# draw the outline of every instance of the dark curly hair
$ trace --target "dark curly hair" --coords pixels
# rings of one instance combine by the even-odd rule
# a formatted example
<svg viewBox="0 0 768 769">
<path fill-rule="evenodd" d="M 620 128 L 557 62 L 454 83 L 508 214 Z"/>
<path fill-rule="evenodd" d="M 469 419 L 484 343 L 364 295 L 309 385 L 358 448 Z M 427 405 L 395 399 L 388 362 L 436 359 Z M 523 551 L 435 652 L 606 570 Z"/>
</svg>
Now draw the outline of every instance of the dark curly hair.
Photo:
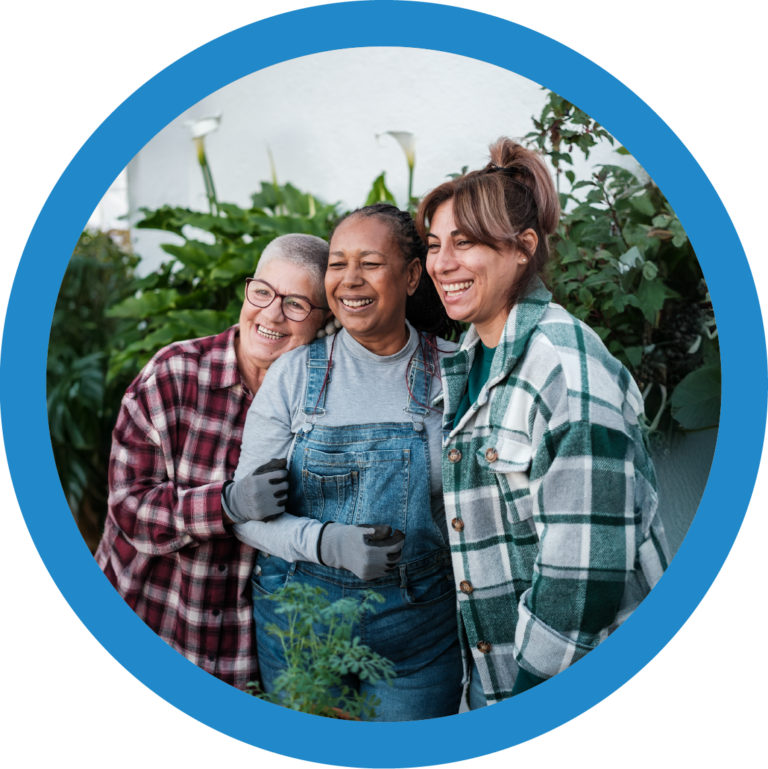
<svg viewBox="0 0 768 769">
<path fill-rule="evenodd" d="M 355 217 L 375 217 L 388 226 L 399 248 L 404 260 L 404 268 L 415 259 L 419 259 L 422 268 L 420 281 L 414 294 L 408 297 L 406 303 L 406 318 L 417 331 L 449 339 L 460 334 L 461 330 L 459 323 L 449 318 L 432 281 L 426 271 L 427 247 L 417 230 L 415 221 L 409 213 L 387 203 L 376 203 L 355 210 L 347 214 L 337 221 L 329 237 L 329 241 L 341 223 Z"/>
</svg>

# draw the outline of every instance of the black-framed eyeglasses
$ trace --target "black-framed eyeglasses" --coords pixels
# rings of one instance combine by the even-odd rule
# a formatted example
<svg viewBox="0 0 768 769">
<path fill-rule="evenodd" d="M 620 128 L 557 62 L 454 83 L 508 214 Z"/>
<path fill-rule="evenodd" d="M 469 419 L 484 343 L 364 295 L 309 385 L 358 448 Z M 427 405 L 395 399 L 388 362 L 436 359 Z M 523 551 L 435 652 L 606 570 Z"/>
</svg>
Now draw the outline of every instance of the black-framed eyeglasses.
<svg viewBox="0 0 768 769">
<path fill-rule="evenodd" d="M 326 310 L 330 308 L 315 305 L 306 297 L 302 295 L 283 295 L 279 293 L 268 283 L 262 279 L 246 278 L 246 297 L 251 304 L 261 309 L 268 307 L 277 296 L 281 299 L 282 311 L 286 318 L 299 322 L 307 319 L 313 310 Z"/>
</svg>

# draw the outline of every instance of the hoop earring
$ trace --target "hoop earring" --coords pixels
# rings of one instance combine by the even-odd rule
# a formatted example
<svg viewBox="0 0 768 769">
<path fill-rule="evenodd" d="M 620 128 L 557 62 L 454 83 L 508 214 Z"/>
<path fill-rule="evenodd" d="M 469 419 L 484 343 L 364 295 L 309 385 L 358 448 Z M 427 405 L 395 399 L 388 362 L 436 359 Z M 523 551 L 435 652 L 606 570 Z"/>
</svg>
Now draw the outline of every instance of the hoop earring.
<svg viewBox="0 0 768 769">
<path fill-rule="evenodd" d="M 339 319 L 335 318 L 328 323 L 325 327 L 318 330 L 316 334 L 316 339 L 321 339 L 334 334 L 339 330 L 340 330 L 342 326 Z"/>
</svg>

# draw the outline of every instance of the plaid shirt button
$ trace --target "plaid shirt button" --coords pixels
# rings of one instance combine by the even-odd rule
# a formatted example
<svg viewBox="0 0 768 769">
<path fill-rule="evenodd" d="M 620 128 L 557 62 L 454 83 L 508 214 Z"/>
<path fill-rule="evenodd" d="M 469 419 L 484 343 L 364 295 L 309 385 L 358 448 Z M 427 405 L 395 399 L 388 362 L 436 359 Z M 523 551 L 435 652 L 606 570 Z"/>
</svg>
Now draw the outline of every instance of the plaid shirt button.
<svg viewBox="0 0 768 769">
<path fill-rule="evenodd" d="M 471 594 L 474 589 L 470 582 L 462 580 L 459 585 L 461 591 L 466 594 Z"/>
<path fill-rule="evenodd" d="M 464 522 L 458 519 L 454 518 L 451 523 L 452 528 L 456 531 L 459 532 L 463 531 L 464 527 Z"/>
<path fill-rule="evenodd" d="M 495 448 L 489 448 L 485 453 L 485 457 L 488 462 L 491 463 L 495 462 L 498 458 L 498 453 Z"/>
<path fill-rule="evenodd" d="M 493 645 L 489 642 L 485 641 L 481 641 L 477 643 L 477 648 L 481 653 L 486 654 L 490 653 Z"/>
<path fill-rule="evenodd" d="M 461 453 L 458 449 L 454 448 L 448 452 L 448 460 L 452 463 L 456 463 L 460 461 L 461 457 Z"/>
</svg>

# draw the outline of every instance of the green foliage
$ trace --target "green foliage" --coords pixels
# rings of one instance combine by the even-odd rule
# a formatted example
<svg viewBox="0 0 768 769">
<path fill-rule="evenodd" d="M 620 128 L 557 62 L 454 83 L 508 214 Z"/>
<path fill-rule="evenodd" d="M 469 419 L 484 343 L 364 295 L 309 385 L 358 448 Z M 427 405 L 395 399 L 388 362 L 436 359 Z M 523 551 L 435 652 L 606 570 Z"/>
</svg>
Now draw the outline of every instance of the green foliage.
<svg viewBox="0 0 768 769">
<path fill-rule="evenodd" d="M 137 228 L 167 231 L 183 239 L 182 244 L 163 244 L 162 248 L 171 258 L 161 269 L 134 282 L 132 295 L 109 309 L 108 317 L 131 319 L 139 333 L 123 335 L 114 340 L 110 364 L 110 379 L 127 372 L 137 373 L 159 348 L 176 341 L 215 334 L 238 322 L 243 299 L 244 278 L 253 275 L 260 256 L 267 244 L 277 236 L 293 233 L 304 233 L 326 238 L 337 216 L 337 205 L 328 205 L 288 184 L 282 186 L 272 182 L 262 182 L 261 191 L 252 195 L 252 206 L 245 209 L 231 203 L 217 203 L 216 213 L 202 213 L 179 207 L 164 206 L 156 210 L 141 209 L 145 217 L 138 223 Z"/>
<path fill-rule="evenodd" d="M 387 202 L 396 205 L 395 199 L 393 195 L 387 187 L 385 181 L 385 171 L 374 180 L 371 190 L 364 204 L 366 206 L 381 202 Z"/>
<path fill-rule="evenodd" d="M 85 231 L 79 238 L 63 280 L 53 315 L 47 361 L 47 406 L 53 453 L 68 503 L 82 528 L 90 523 L 98 529 L 99 520 L 86 520 L 106 503 L 106 463 L 104 459 L 109 453 L 110 437 L 121 395 L 131 380 L 117 379 L 110 384 L 106 382 L 107 351 L 113 334 L 126 331 L 124 320 L 106 318 L 106 309 L 124 298 L 130 289 L 134 269 L 139 259 L 119 244 L 108 233 Z"/>
<path fill-rule="evenodd" d="M 277 602 L 276 613 L 285 615 L 288 627 L 284 629 L 274 624 L 266 627 L 266 631 L 280 639 L 287 665 L 274 681 L 274 693 L 263 693 L 255 682 L 248 685 L 253 694 L 270 702 L 298 711 L 331 718 L 372 718 L 380 701 L 369 693 L 363 695 L 342 684 L 344 675 L 353 674 L 362 680 L 374 682 L 385 680 L 390 684 L 395 675 L 393 664 L 360 642 L 360 638 L 353 635 L 354 626 L 364 614 L 375 614 L 375 604 L 383 603 L 385 598 L 371 590 L 364 591 L 361 601 L 346 597 L 331 604 L 324 589 L 303 584 L 289 584 L 271 596 L 261 596 L 257 599 Z"/>
<path fill-rule="evenodd" d="M 590 150 L 602 140 L 615 144 L 612 136 L 572 104 L 552 93 L 527 139 L 553 162 L 559 183 L 562 174 L 570 184 L 570 192 L 559 192 L 563 215 L 552 244 L 554 254 L 549 281 L 555 300 L 577 317 L 589 324 L 607 345 L 609 350 L 627 366 L 647 396 L 646 409 L 657 428 L 667 416 L 667 406 L 671 401 L 673 417 L 685 428 L 717 425 L 716 402 L 719 408 L 719 353 L 711 305 L 699 263 L 681 223 L 658 187 L 650 179 L 641 181 L 634 173 L 618 165 L 600 164 L 589 179 L 577 180 L 574 170 L 563 170 L 574 162 L 571 154 L 576 147 L 588 158 Z M 703 366 L 705 353 L 712 359 L 708 387 L 709 397 L 702 399 L 701 373 L 688 380 Z M 619 154 L 629 155 L 623 147 Z"/>
</svg>

